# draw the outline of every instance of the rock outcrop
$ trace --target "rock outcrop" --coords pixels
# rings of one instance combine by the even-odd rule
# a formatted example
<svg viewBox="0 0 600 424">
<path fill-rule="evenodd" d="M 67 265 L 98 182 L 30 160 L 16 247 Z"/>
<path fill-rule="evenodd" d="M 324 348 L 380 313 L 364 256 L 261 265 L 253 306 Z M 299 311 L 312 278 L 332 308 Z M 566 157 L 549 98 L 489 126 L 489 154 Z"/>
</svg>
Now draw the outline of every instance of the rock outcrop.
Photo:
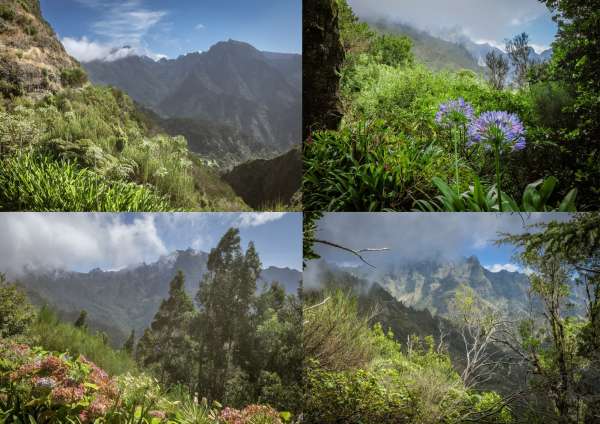
<svg viewBox="0 0 600 424">
<path fill-rule="evenodd" d="M 1 0 L 0 5 L 0 95 L 7 97 L 26 95 L 33 97 L 42 97 L 51 92 L 55 92 L 67 85 L 72 85 L 71 77 L 75 75 L 79 79 L 84 78 L 84 74 L 76 60 L 69 56 L 51 28 L 41 15 L 39 0 Z"/>
</svg>

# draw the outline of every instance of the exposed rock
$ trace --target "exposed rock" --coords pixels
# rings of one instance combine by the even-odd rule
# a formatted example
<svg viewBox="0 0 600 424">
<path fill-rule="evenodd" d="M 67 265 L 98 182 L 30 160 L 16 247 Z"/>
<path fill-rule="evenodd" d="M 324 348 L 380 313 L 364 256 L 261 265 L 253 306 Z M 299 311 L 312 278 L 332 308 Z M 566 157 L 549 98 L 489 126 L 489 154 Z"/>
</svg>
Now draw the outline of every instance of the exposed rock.
<svg viewBox="0 0 600 424">
<path fill-rule="evenodd" d="M 344 52 L 340 37 L 338 23 L 338 9 L 334 0 L 305 0 L 303 16 L 303 113 L 304 117 L 303 132 L 303 140 L 307 139 L 312 130 L 321 129 L 337 129 L 342 117 L 341 107 L 339 101 L 340 68 L 344 59 Z"/>
<path fill-rule="evenodd" d="M 50 26 L 41 15 L 39 0 L 18 1 L 14 0 L 3 0 L 0 4 L 0 94 L 6 97 L 22 95 L 28 95 L 32 97 L 42 97 L 51 92 L 56 92 L 64 87 L 64 72 L 79 68 L 79 63 L 67 54 Z"/>
</svg>

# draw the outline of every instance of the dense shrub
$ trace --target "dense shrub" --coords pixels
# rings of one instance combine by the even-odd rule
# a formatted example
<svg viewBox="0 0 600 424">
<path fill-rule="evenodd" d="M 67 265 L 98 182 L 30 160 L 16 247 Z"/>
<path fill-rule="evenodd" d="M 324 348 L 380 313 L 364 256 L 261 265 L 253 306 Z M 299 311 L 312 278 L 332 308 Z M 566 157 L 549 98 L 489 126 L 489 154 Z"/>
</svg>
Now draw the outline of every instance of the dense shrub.
<svg viewBox="0 0 600 424">
<path fill-rule="evenodd" d="M 325 210 L 336 211 L 348 210 L 367 211 L 379 211 L 389 209 L 411 209 L 414 202 L 428 193 L 433 194 L 435 189 L 431 179 L 437 175 L 449 176 L 453 174 L 452 161 L 448 153 L 438 144 L 410 139 L 396 133 L 381 122 L 370 125 L 347 127 L 338 132 L 322 132 L 313 134 L 312 139 L 305 143 L 304 154 L 304 175 L 303 184 L 305 209 L 313 211 Z M 465 175 L 461 180 L 466 182 L 472 178 L 472 174 L 467 167 L 461 166 L 462 171 Z"/>
<path fill-rule="evenodd" d="M 15 12 L 14 8 L 10 5 L 6 4 L 2 4 L 1 6 L 0 4 L 0 18 L 1 18 L 7 21 L 12 21 L 15 17 Z"/>
<path fill-rule="evenodd" d="M 116 377 L 112 377 L 83 355 L 54 354 L 45 350 L 0 338 L 0 421 L 9 423 L 52 422 L 88 423 L 92 422 L 154 424 L 169 422 L 175 424 L 281 424 L 286 416 L 265 405 L 249 405 L 240 411 L 228 408 L 222 409 L 219 404 L 209 407 L 205 401 L 197 403 L 187 397 L 172 399 L 163 392 L 155 379 L 144 374 L 138 375 L 126 374 Z"/>
<path fill-rule="evenodd" d="M 62 70 L 60 75 L 62 84 L 69 87 L 77 87 L 82 85 L 87 82 L 87 75 L 85 71 L 79 67 L 68 69 Z M 34 35 L 33 33 L 29 35 Z"/>
<path fill-rule="evenodd" d="M 305 343 L 308 348 L 305 372 L 305 397 L 304 416 L 308 423 L 337 423 L 376 424 L 384 422 L 426 424 L 472 422 L 504 424 L 513 422 L 510 410 L 504 405 L 502 397 L 494 392 L 480 392 L 466 388 L 454 367 L 447 352 L 435 345 L 433 337 L 427 337 L 422 340 L 411 336 L 403 350 L 391 332 L 385 333 L 380 324 L 369 327 L 370 317 L 359 315 L 352 295 L 338 292 L 320 294 L 323 300 L 305 309 Z M 336 360 L 360 355 L 365 348 L 370 352 L 368 360 L 359 362 L 350 360 L 345 364 Z M 346 353 L 340 356 L 338 350 L 342 350 Z M 315 332 L 323 336 L 314 338 Z M 329 345 L 339 349 L 327 349 Z M 331 363 L 339 364 L 332 368 Z"/>
<path fill-rule="evenodd" d="M 75 357 L 82 355 L 94 362 L 112 375 L 119 375 L 129 372 L 133 373 L 136 369 L 136 365 L 131 356 L 124 352 L 114 350 L 107 342 L 101 333 L 93 333 L 89 329 L 74 326 L 69 323 L 61 322 L 53 311 L 45 307 L 38 312 L 29 332 L 29 337 L 38 345 L 43 346 L 47 350 L 55 352 L 66 352 Z"/>
</svg>

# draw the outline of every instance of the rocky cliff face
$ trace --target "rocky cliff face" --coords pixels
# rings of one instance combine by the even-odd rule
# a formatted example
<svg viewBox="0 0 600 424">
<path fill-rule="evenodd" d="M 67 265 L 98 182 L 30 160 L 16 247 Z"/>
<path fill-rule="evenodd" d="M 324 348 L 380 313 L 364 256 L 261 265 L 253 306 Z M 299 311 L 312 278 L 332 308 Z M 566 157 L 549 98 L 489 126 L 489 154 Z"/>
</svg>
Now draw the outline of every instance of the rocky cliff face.
<svg viewBox="0 0 600 424">
<path fill-rule="evenodd" d="M 342 114 L 339 102 L 339 73 L 344 57 L 344 51 L 340 39 L 338 23 L 338 13 L 335 0 L 305 0 L 303 6 L 303 120 L 303 139 L 306 140 L 312 130 L 321 129 L 336 129 L 341 121 Z"/>
<path fill-rule="evenodd" d="M 5 97 L 24 95 L 39 98 L 50 92 L 56 92 L 68 84 L 65 77 L 65 73 L 79 68 L 78 62 L 67 54 L 51 27 L 42 17 L 40 7 L 39 0 L 1 0 L 0 5 L 0 93 Z"/>
<path fill-rule="evenodd" d="M 300 149 L 294 149 L 285 154 L 269 160 L 259 159 L 245 163 L 236 167 L 224 174 L 223 178 L 246 203 L 254 208 L 262 208 L 280 202 L 286 204 L 293 203 L 292 198 L 300 189 L 302 174 L 302 162 Z"/>
</svg>

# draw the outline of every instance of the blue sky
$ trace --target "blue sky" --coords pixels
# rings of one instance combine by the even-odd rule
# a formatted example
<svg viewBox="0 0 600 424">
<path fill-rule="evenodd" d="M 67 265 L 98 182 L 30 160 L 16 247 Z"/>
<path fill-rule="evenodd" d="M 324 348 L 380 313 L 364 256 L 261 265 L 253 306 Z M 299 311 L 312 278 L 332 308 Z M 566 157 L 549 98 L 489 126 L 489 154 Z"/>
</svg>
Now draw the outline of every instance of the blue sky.
<svg viewBox="0 0 600 424">
<path fill-rule="evenodd" d="M 175 1 L 161 0 L 41 0 L 42 11 L 45 18 L 53 27 L 69 52 L 82 61 L 104 58 L 111 49 L 129 45 L 138 53 L 157 58 L 165 56 L 171 58 L 191 52 L 206 50 L 216 42 L 231 39 L 248 42 L 260 50 L 295 53 L 301 53 L 301 0 L 179 0 Z"/>
<path fill-rule="evenodd" d="M 365 18 L 386 19 L 403 22 L 446 38 L 451 35 L 464 35 L 479 43 L 488 43 L 504 49 L 504 40 L 526 31 L 530 36 L 530 43 L 538 53 L 549 47 L 555 36 L 557 29 L 550 12 L 539 0 L 380 0 L 347 0 L 358 15 Z"/>
<path fill-rule="evenodd" d="M 94 268 L 117 269 L 145 262 L 150 263 L 171 252 L 190 248 L 207 252 L 216 245 L 229 227 L 239 227 L 244 250 L 250 241 L 254 241 L 264 267 L 272 266 L 293 268 L 301 271 L 302 257 L 302 213 L 210 213 L 148 214 L 93 214 L 57 213 L 53 214 L 33 213 L 2 213 L 0 218 L 0 271 L 16 276 L 26 267 L 32 269 L 60 269 L 86 271 Z"/>
<path fill-rule="evenodd" d="M 375 265 L 393 262 L 426 260 L 441 258 L 449 260 L 476 255 L 482 264 L 489 269 L 495 271 L 502 269 L 517 270 L 519 266 L 513 258 L 516 249 L 510 245 L 495 246 L 494 242 L 498 237 L 498 233 L 523 233 L 526 226 L 551 220 L 568 220 L 572 215 L 559 213 L 547 214 L 538 213 L 534 214 L 460 213 L 389 213 L 371 214 L 365 213 L 339 214 L 326 214 L 319 224 L 317 236 L 322 239 L 337 243 L 353 249 L 374 248 L 390 248 L 389 252 L 369 253 L 365 255 Z M 324 259 L 346 265 L 360 264 L 359 260 L 350 254 L 330 247 L 317 245 L 317 251 Z"/>
</svg>

